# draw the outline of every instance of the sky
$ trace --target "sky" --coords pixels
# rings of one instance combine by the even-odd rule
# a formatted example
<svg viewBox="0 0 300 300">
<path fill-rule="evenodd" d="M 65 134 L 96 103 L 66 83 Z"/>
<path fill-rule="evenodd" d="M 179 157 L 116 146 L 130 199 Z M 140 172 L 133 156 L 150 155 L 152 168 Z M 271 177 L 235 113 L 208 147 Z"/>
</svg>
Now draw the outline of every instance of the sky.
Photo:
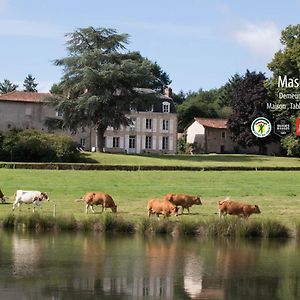
<svg viewBox="0 0 300 300">
<path fill-rule="evenodd" d="M 54 83 L 58 83 L 63 73 L 62 67 L 53 66 L 53 60 L 66 56 L 65 34 L 87 26 L 115 28 L 119 33 L 127 33 L 131 36 L 128 50 L 140 51 L 142 55 L 156 62 L 169 74 L 172 81 L 171 86 L 175 92 L 205 90 L 222 86 L 235 73 L 244 74 L 246 70 L 263 72 L 270 75 L 267 65 L 275 54 L 282 46 L 280 42 L 280 33 L 285 27 L 299 23 L 300 7 L 300 0 L 275 1 L 271 0 L 253 0 L 249 1 L 233 0 L 222 1 L 218 0 L 154 0 L 150 1 L 136 0 L 112 0 L 108 1 L 96 0 L 28 0 L 0 0 L 0 81 L 7 79 L 19 85 L 19 90 L 23 90 L 23 81 L 28 74 L 32 74 L 36 79 L 39 92 L 47 92 Z"/>
</svg>

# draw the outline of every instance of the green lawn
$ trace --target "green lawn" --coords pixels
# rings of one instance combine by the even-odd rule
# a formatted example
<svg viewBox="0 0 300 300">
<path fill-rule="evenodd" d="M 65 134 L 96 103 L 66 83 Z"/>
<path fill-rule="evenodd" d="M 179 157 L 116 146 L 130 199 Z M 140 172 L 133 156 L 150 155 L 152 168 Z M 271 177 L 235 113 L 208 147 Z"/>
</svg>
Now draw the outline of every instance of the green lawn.
<svg viewBox="0 0 300 300">
<path fill-rule="evenodd" d="M 104 165 L 146 165 L 169 166 L 193 166 L 197 167 L 220 166 L 231 166 L 266 167 L 300 167 L 300 159 L 298 158 L 253 155 L 229 154 L 212 154 L 190 155 L 132 155 L 120 154 L 98 153 L 91 153 L 87 152 L 81 154 L 82 162 L 98 163 Z"/>
<path fill-rule="evenodd" d="M 196 194 L 200 195 L 203 202 L 203 206 L 195 206 L 191 208 L 191 215 L 178 216 L 178 220 L 200 220 L 212 218 L 217 218 L 217 202 L 228 196 L 233 200 L 237 200 L 249 203 L 258 204 L 263 214 L 251 216 L 255 219 L 275 219 L 287 224 L 293 224 L 300 221 L 300 172 L 278 171 L 267 172 L 261 171 L 257 172 L 253 171 L 200 172 L 148 171 L 133 172 L 119 171 L 74 171 L 40 170 L 0 169 L 1 189 L 9 198 L 10 204 L 0 204 L 0 219 L 11 212 L 14 191 L 18 189 L 49 191 L 51 201 L 43 204 L 42 214 L 51 214 L 53 204 L 56 203 L 58 215 L 68 215 L 72 214 L 77 218 L 86 218 L 84 202 L 75 202 L 74 200 L 79 198 L 87 191 L 103 191 L 111 194 L 118 206 L 119 215 L 126 219 L 135 221 L 147 214 L 146 207 L 148 200 L 155 197 L 160 197 L 169 192 L 179 193 Z M 21 214 L 31 214 L 31 209 L 24 205 Z M 95 210 L 100 211 L 100 207 Z"/>
</svg>

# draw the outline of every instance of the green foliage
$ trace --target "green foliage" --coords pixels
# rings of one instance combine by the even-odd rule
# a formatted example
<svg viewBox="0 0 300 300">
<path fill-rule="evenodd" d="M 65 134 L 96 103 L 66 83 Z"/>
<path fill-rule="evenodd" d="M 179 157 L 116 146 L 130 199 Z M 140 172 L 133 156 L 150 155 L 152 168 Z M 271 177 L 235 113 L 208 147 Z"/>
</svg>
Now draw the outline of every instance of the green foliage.
<svg viewBox="0 0 300 300">
<path fill-rule="evenodd" d="M 35 130 L 26 130 L 22 131 L 14 130 L 6 134 L 3 139 L 1 146 L 1 159 L 7 161 L 41 162 L 74 162 L 79 160 L 79 154 L 76 148 L 76 144 L 71 137 L 64 135 L 58 135 L 42 133 Z"/>
<path fill-rule="evenodd" d="M 299 139 L 292 135 L 291 135 L 287 137 L 283 139 L 282 139 L 281 143 L 283 150 L 284 148 L 287 152 L 287 156 L 289 156 L 300 157 L 300 146 Z"/>
<path fill-rule="evenodd" d="M 177 148 L 178 152 L 182 154 L 187 153 L 188 148 L 189 146 L 186 140 L 186 135 L 184 134 L 183 136 L 178 139 L 177 144 Z"/>
<path fill-rule="evenodd" d="M 186 127 L 193 121 L 194 117 L 198 117 L 219 118 L 228 116 L 228 111 L 226 107 L 220 103 L 221 89 L 213 89 L 208 91 L 199 90 L 196 94 L 196 92 L 188 94 L 185 101 L 181 104 L 177 106 L 178 120 L 178 131 L 183 132 Z"/>
<path fill-rule="evenodd" d="M 33 74 L 28 74 L 24 81 L 23 87 L 24 85 L 24 91 L 27 92 L 37 92 L 36 86 L 37 88 L 38 83 L 35 83 L 35 78 L 31 75 Z"/>
<path fill-rule="evenodd" d="M 67 34 L 67 44 L 68 56 L 64 58 L 56 60 L 55 65 L 62 66 L 64 70 L 64 74 L 60 83 L 50 89 L 57 95 L 52 97 L 51 102 L 56 108 L 56 110 L 63 112 L 64 127 L 67 127 L 74 131 L 81 127 L 92 126 L 97 130 L 99 151 L 103 151 L 104 133 L 108 126 L 112 126 L 117 128 L 121 125 L 128 125 L 129 121 L 126 116 L 130 111 L 130 106 L 139 95 L 135 89 L 139 87 L 148 87 L 157 88 L 169 83 L 170 80 L 167 74 L 161 70 L 157 63 L 153 63 L 147 59 L 143 58 L 138 52 L 130 52 L 125 50 L 128 43 L 129 34 L 118 34 L 116 30 L 107 28 L 99 28 L 89 27 L 87 28 L 81 28 L 72 33 Z"/>
<path fill-rule="evenodd" d="M 18 86 L 18 85 L 13 84 L 12 82 L 7 79 L 4 79 L 4 81 L 0 83 L 0 94 L 3 94 L 8 93 L 14 91 L 15 91 Z"/>
<path fill-rule="evenodd" d="M 272 141 L 271 137 L 266 137 L 263 139 L 258 138 L 253 135 L 251 131 L 251 124 L 256 117 L 265 117 L 272 122 L 273 119 L 270 112 L 267 108 L 266 103 L 271 102 L 268 92 L 264 85 L 266 78 L 263 73 L 250 72 L 248 69 L 244 75 L 235 83 L 230 92 L 232 104 L 232 113 L 229 118 L 228 125 L 234 140 L 243 147 L 248 147 L 254 145 L 259 145 L 261 153 L 264 146 Z"/>
<path fill-rule="evenodd" d="M 273 72 L 272 77 L 268 80 L 267 85 L 269 91 L 272 96 L 275 100 L 275 104 L 284 104 L 295 103 L 299 101 L 296 99 L 279 99 L 279 93 L 300 93 L 300 87 L 278 87 L 278 80 L 279 76 L 284 77 L 285 75 L 292 79 L 300 78 L 300 24 L 298 24 L 294 26 L 289 26 L 282 31 L 281 36 L 281 42 L 283 46 L 283 49 L 276 52 L 272 61 L 268 64 L 268 68 Z M 293 117 L 297 112 L 297 110 L 278 110 L 273 112 L 274 115 L 278 116 Z"/>
</svg>

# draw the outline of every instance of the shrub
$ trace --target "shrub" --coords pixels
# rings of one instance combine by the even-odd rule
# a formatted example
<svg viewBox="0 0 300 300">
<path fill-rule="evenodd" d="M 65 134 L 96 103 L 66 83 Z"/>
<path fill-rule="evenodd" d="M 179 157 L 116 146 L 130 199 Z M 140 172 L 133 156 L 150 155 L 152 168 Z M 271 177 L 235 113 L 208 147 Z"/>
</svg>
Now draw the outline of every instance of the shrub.
<svg viewBox="0 0 300 300">
<path fill-rule="evenodd" d="M 0 150 L 1 152 L 1 159 L 6 161 L 29 162 L 75 162 L 79 160 L 79 153 L 77 149 L 76 144 L 72 139 L 72 138 L 66 135 L 58 135 L 39 132 L 35 130 L 23 130 L 25 131 L 12 130 L 4 136 Z"/>
</svg>

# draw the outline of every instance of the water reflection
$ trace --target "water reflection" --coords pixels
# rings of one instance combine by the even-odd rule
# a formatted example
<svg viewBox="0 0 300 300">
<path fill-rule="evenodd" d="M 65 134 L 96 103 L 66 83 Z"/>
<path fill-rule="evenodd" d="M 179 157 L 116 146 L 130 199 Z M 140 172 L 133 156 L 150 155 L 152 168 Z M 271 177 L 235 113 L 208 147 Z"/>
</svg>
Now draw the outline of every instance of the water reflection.
<svg viewBox="0 0 300 300">
<path fill-rule="evenodd" d="M 300 299 L 300 267 L 298 263 L 300 256 L 300 247 L 294 239 L 276 242 L 262 240 L 252 241 L 240 241 L 226 240 L 222 241 L 187 239 L 174 239 L 165 237 L 147 238 L 129 236 L 125 237 L 107 237 L 96 234 L 89 235 L 79 234 L 62 234 L 36 235 L 2 232 L 0 238 L 0 299 L 91 299 L 95 298 L 108 299 L 221 299 L 227 300 L 268 299 Z"/>
</svg>

